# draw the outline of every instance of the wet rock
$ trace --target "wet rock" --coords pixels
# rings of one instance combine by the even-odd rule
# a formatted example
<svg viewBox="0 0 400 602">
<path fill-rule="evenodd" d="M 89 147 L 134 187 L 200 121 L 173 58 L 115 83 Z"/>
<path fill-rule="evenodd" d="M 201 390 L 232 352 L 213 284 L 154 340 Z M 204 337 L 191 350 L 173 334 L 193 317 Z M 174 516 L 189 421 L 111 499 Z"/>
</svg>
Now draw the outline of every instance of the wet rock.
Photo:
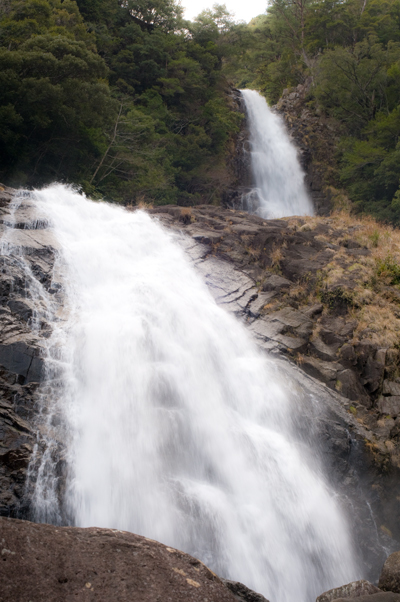
<svg viewBox="0 0 400 602">
<path fill-rule="evenodd" d="M 37 357 L 38 349 L 29 346 L 25 343 L 19 341 L 8 345 L 0 345 L 0 365 L 10 372 L 23 377 L 24 381 L 23 384 L 31 382 L 40 382 L 43 377 L 43 358 Z"/>
<path fill-rule="evenodd" d="M 337 376 L 338 371 L 342 370 L 343 366 L 336 362 L 327 362 L 311 356 L 305 356 L 302 360 L 301 364 L 301 368 L 308 374 L 313 377 L 323 381 L 327 383 L 331 381 L 335 383 Z"/>
<path fill-rule="evenodd" d="M 202 231 L 198 232 L 198 230 L 193 236 L 194 240 L 198 241 L 198 242 L 206 244 L 214 244 L 218 243 L 221 239 L 221 235 L 212 231 Z"/>
<path fill-rule="evenodd" d="M 357 598 L 368 595 L 379 593 L 381 590 L 366 580 L 359 580 L 328 591 L 317 597 L 316 602 L 331 602 L 338 599 Z"/>
<path fill-rule="evenodd" d="M 171 600 L 178 602 L 234 602 L 241 599 L 250 602 L 264 602 L 264 598 L 245 588 L 236 587 L 238 594 L 234 594 L 217 576 L 198 560 L 184 553 L 143 537 L 122 531 L 94 528 L 83 529 L 71 527 L 58 527 L 5 518 L 0 518 L 1 562 L 1 579 L 0 602 L 22 602 L 28 600 L 35 602 L 66 600 L 86 601 L 92 598 L 99 602 L 109 602 L 114 599 L 120 602 L 157 602 L 161 600 Z M 239 597 L 243 590 L 246 597 Z"/>
<path fill-rule="evenodd" d="M 302 218 L 288 218 L 280 220 L 265 220 L 245 212 L 208 206 L 193 207 L 195 222 L 184 226 L 175 219 L 164 222 L 169 226 L 188 236 L 188 246 L 193 245 L 192 235 L 195 223 L 198 231 L 214 229 L 221 239 L 217 244 L 203 244 L 200 261 L 194 258 L 195 265 L 205 279 L 216 301 L 245 322 L 259 346 L 280 359 L 287 358 L 293 362 L 286 380 L 290 382 L 293 371 L 299 369 L 296 378 L 309 390 L 320 405 L 322 414 L 318 419 L 313 413 L 307 418 L 293 417 L 304 439 L 319 442 L 327 472 L 342 495 L 351 497 L 353 506 L 348 511 L 356 523 L 356 538 L 365 562 L 365 574 L 371 579 L 377 579 L 377 568 L 384 559 L 383 547 L 392 545 L 379 525 L 386 525 L 394 538 L 400 538 L 400 478 L 400 432 L 395 419 L 382 416 L 377 407 L 384 378 L 395 383 L 399 373 L 400 355 L 398 349 L 385 349 L 364 332 L 355 334 L 357 323 L 350 312 L 352 295 L 360 269 L 346 269 L 355 265 L 352 252 L 370 250 L 340 246 L 338 241 L 342 239 L 340 220 L 328 218 L 307 221 Z M 340 286 L 321 287 L 318 271 L 326 269 L 339 249 L 340 253 L 335 264 L 340 276 Z M 154 214 L 173 216 L 175 208 L 169 206 L 150 210 Z M 241 235 L 231 226 L 240 224 L 249 228 Z M 336 410 L 325 414 L 331 396 Z M 302 390 L 293 382 L 291 388 L 300 396 Z M 315 385 L 315 378 L 324 384 L 322 388 Z M 344 413 L 338 417 L 337 410 L 340 406 Z M 305 223 L 307 228 L 299 231 Z"/>
<path fill-rule="evenodd" d="M 55 303 L 59 288 L 53 274 L 53 268 L 57 243 L 48 229 L 46 220 L 41 217 L 27 194 L 16 210 L 10 211 L 9 203 L 15 193 L 10 189 L 2 191 L 0 185 L 0 226 L 3 244 L 6 252 L 0 259 L 0 515 L 25 517 L 29 515 L 29 500 L 26 494 L 26 475 L 34 444 L 37 420 L 38 387 L 44 376 L 44 355 L 45 339 L 50 333 L 50 326 L 45 317 L 46 311 L 43 300 L 33 300 L 30 287 L 41 287 L 52 294 Z"/>
<path fill-rule="evenodd" d="M 312 323 L 308 317 L 301 312 L 289 307 L 287 307 L 277 312 L 274 312 L 269 315 L 269 319 L 272 321 L 276 320 L 280 322 L 286 327 L 284 332 L 290 332 L 294 334 L 299 334 L 309 336 L 312 331 Z"/>
<path fill-rule="evenodd" d="M 379 588 L 385 591 L 395 592 L 400 594 L 400 550 L 390 555 L 385 562 L 379 579 Z"/>
<path fill-rule="evenodd" d="M 243 584 L 239 582 L 232 581 L 225 579 L 220 579 L 226 586 L 234 595 L 235 599 L 241 602 L 269 602 L 264 596 L 253 591 Z"/>
</svg>

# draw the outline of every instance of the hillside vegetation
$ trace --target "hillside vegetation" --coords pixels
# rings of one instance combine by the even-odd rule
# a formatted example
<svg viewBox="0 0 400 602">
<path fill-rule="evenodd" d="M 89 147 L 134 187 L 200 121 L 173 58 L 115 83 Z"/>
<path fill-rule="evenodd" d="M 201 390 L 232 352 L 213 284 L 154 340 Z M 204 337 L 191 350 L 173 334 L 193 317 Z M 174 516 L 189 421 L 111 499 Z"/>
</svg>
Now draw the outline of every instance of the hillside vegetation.
<svg viewBox="0 0 400 602">
<path fill-rule="evenodd" d="M 341 139 L 337 149 L 336 186 L 345 188 L 358 210 L 373 214 L 379 219 L 400 224 L 400 142 L 400 0 L 272 0 L 266 14 L 255 19 L 247 26 L 238 26 L 230 32 L 231 51 L 225 66 L 226 73 L 233 79 L 238 87 L 256 88 L 263 92 L 271 104 L 276 104 L 284 89 L 304 84 L 308 87 L 307 109 L 332 120 L 332 129 L 339 130 Z"/>
<path fill-rule="evenodd" d="M 284 92 L 301 84 L 306 91 L 305 111 L 326 121 L 333 132 L 335 157 L 324 157 L 329 171 L 329 186 L 346 191 L 355 209 L 396 225 L 400 224 L 400 0 L 271 0 L 265 13 L 247 24 L 235 23 L 224 6 L 215 5 L 191 22 L 183 20 L 181 6 L 171 0 L 0 0 L 0 180 L 15 186 L 41 185 L 54 180 L 76 183 L 88 193 L 131 205 L 142 201 L 155 204 L 178 203 L 184 205 L 221 202 L 224 187 L 229 186 L 226 167 L 243 117 L 229 98 L 230 85 L 259 89 L 273 105 Z"/>
<path fill-rule="evenodd" d="M 194 202 L 199 197 L 208 202 L 218 201 L 220 174 L 224 167 L 227 140 L 238 130 L 241 115 L 228 107 L 227 84 L 221 73 L 222 55 L 219 39 L 230 23 L 227 11 L 205 12 L 193 23 L 182 21 L 182 8 L 172 0 L 142 0 L 138 2 L 110 0 L 0 0 L 0 180 L 11 185 L 41 185 L 54 180 L 77 183 L 92 195 L 98 193 L 112 200 L 133 203 L 143 200 L 157 203 Z"/>
</svg>

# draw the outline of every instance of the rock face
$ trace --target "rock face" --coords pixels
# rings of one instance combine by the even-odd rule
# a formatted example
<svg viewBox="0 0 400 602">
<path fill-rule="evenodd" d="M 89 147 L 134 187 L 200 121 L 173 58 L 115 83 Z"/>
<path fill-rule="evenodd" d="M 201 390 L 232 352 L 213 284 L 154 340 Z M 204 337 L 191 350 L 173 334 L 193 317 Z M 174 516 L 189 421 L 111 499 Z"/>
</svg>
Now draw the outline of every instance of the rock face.
<svg viewBox="0 0 400 602">
<path fill-rule="evenodd" d="M 307 104 L 307 97 L 310 91 L 311 79 L 304 84 L 295 88 L 284 90 L 281 98 L 273 110 L 282 115 L 289 134 L 298 151 L 299 160 L 305 174 L 305 183 L 312 200 L 317 215 L 326 216 L 332 211 L 334 197 L 339 193 L 333 186 L 338 184 L 336 174 L 333 167 L 336 163 L 335 154 L 341 133 L 337 124 L 316 114 Z M 245 106 L 239 90 L 232 89 L 231 94 L 234 109 L 242 113 L 244 117 L 240 131 L 233 141 L 235 148 L 228 151 L 228 167 L 234 175 L 235 185 L 228 186 L 224 192 L 222 198 L 223 205 L 230 208 L 242 209 L 242 196 L 249 192 L 254 186 L 251 169 L 251 159 L 249 151 L 249 127 Z"/>
<path fill-rule="evenodd" d="M 372 594 L 379 593 L 381 590 L 366 580 L 359 580 L 328 591 L 317 597 L 316 602 L 331 602 L 339 598 L 345 599 L 350 598 L 355 598 Z"/>
<path fill-rule="evenodd" d="M 249 191 L 252 186 L 251 159 L 248 150 L 249 141 L 248 143 L 249 134 L 244 101 L 240 91 L 236 89 L 231 89 L 230 94 L 230 104 L 233 109 L 241 114 L 243 118 L 238 134 L 234 136 L 228 149 L 227 156 L 227 169 L 232 175 L 231 183 L 224 187 L 222 194 L 222 205 L 229 207 L 240 207 L 242 195 Z"/>
<path fill-rule="evenodd" d="M 323 464 L 332 486 L 340 492 L 363 554 L 367 574 L 377 578 L 376 567 L 383 563 L 387 549 L 394 545 L 392 537 L 400 537 L 399 491 L 400 481 L 393 462 L 398 447 L 394 438 L 392 452 L 385 451 L 387 431 L 380 435 L 378 400 L 382 397 L 395 398 L 395 354 L 363 340 L 356 344 L 350 338 L 356 326 L 348 310 L 348 297 L 334 288 L 323 288 L 319 298 L 310 292 L 318 277 L 317 269 L 322 271 L 333 262 L 330 246 L 341 249 L 340 240 L 349 240 L 331 223 L 309 223 L 299 219 L 266 221 L 244 213 L 203 205 L 195 209 L 167 206 L 152 210 L 153 214 L 175 232 L 208 285 L 217 302 L 244 320 L 259 344 L 279 359 L 277 367 L 284 375 L 288 389 L 302 408 L 301 413 L 293 415 L 293 436 L 304 442 L 319 446 Z M 49 394 L 38 387 L 46 369 L 46 342 L 50 331 L 49 302 L 55 319 L 61 319 L 62 295 L 53 270 L 57 247 L 45 225 L 33 212 L 28 199 L 21 206 L 9 206 L 12 191 L 3 190 L 2 227 L 6 234 L 3 240 L 2 305 L 3 327 L 0 344 L 1 385 L 3 394 L 0 419 L 0 444 L 1 514 L 8 516 L 32 518 L 27 470 L 33 452 L 40 457 L 41 443 L 35 407 L 39 396 Z M 369 250 L 347 244 L 339 254 L 339 261 L 343 262 L 368 255 Z M 59 496 L 62 497 L 62 455 L 57 448 L 53 460 L 59 467 Z M 41 306 L 34 308 L 32 302 L 32 286 L 42 286 Z M 11 258 L 7 251 L 7 244 L 24 248 L 24 256 Z M 338 394 L 348 391 L 360 390 L 358 400 Z"/>
<path fill-rule="evenodd" d="M 35 524 L 14 519 L 0 518 L 1 562 L 0 568 L 1 576 L 0 602 L 34 602 L 85 601 L 94 599 L 99 602 L 114 600 L 121 602 L 157 602 L 161 600 L 175 602 L 228 602 L 266 600 L 245 587 L 248 595 L 253 594 L 254 598 L 237 597 L 220 579 L 198 560 L 177 550 L 137 535 L 121 531 L 95 528 L 84 529 Z"/>
<path fill-rule="evenodd" d="M 385 562 L 379 579 L 379 586 L 381 590 L 395 592 L 400 594 L 400 550 L 390 555 Z"/>
<path fill-rule="evenodd" d="M 1 317 L 0 350 L 0 515 L 18 516 L 26 513 L 24 498 L 26 483 L 26 473 L 35 441 L 34 428 L 38 386 L 44 376 L 43 356 L 50 327 L 46 319 L 47 310 L 43 303 L 32 304 L 31 286 L 42 287 L 45 292 L 57 298 L 57 284 L 53 280 L 53 272 L 56 243 L 45 229 L 46 224 L 37 219 L 27 201 L 21 209 L 15 203 L 15 190 L 0 187 L 0 232 L 2 243 L 0 286 L 0 313 Z M 8 254 L 10 246 L 21 250 L 21 256 Z"/>
<path fill-rule="evenodd" d="M 311 88 L 311 78 L 303 85 L 299 85 L 295 88 L 285 89 L 280 100 L 274 108 L 281 114 L 285 121 L 286 126 L 298 150 L 300 162 L 306 174 L 305 182 L 307 186 L 315 208 L 316 215 L 328 216 L 332 208 L 332 198 L 337 178 L 334 167 L 336 163 L 335 154 L 341 133 L 336 123 L 317 114 L 307 103 L 307 98 Z"/>
<path fill-rule="evenodd" d="M 366 289 L 359 287 L 358 280 L 364 269 L 364 257 L 368 265 L 374 265 L 371 248 L 358 241 L 358 224 L 341 222 L 339 217 L 305 219 L 295 218 L 268 221 L 239 211 L 206 206 L 195 207 L 183 216 L 179 207 L 157 207 L 149 211 L 169 227 L 185 235 L 179 239 L 187 249 L 217 302 L 243 320 L 254 335 L 259 345 L 280 359 L 292 361 L 298 367 L 297 376 L 325 409 L 325 414 L 308 416 L 298 422 L 297 427 L 306 439 L 320 442 L 328 474 L 337 487 L 356 502 L 352 515 L 357 514 L 359 534 L 378 527 L 378 540 L 393 549 L 390 537 L 400 540 L 400 477 L 399 470 L 400 448 L 397 428 L 396 399 L 394 385 L 398 367 L 398 350 L 385 347 L 385 330 L 380 341 L 377 333 L 372 334 L 372 325 L 363 326 L 353 309 L 356 303 L 362 304 Z M 381 397 L 393 404 L 395 418 L 384 415 Z M 381 560 L 368 561 L 371 579 L 377 578 L 376 566 L 385 559 L 383 548 Z M 293 375 L 293 363 L 287 377 L 289 382 Z M 368 556 L 372 549 L 368 543 L 364 554 Z M 322 388 L 315 387 L 315 378 L 323 384 Z M 338 407 L 344 411 L 339 418 Z"/>
<path fill-rule="evenodd" d="M 353 220 L 349 224 L 337 217 L 308 219 L 290 218 L 279 220 L 264 220 L 256 216 L 237 211 L 204 206 L 193 209 L 189 219 L 186 213 L 183 219 L 178 208 L 168 206 L 150 211 L 160 217 L 166 225 L 181 229 L 196 242 L 204 245 L 203 256 L 197 265 L 209 283 L 217 302 L 244 319 L 262 346 L 273 353 L 291 358 L 309 375 L 319 380 L 351 402 L 346 406 L 372 434 L 371 438 L 382 461 L 400 467 L 400 448 L 398 444 L 398 423 L 400 419 L 400 355 L 396 346 L 397 334 L 389 335 L 389 323 L 368 323 L 364 317 L 368 312 L 379 314 L 379 307 L 386 306 L 388 322 L 393 322 L 393 328 L 399 329 L 396 288 L 375 284 L 374 290 L 368 289 L 370 279 L 376 279 L 375 260 L 368 237 Z M 393 442 L 388 448 L 384 442 L 389 439 Z M 393 303 L 387 304 L 393 294 Z"/>
</svg>

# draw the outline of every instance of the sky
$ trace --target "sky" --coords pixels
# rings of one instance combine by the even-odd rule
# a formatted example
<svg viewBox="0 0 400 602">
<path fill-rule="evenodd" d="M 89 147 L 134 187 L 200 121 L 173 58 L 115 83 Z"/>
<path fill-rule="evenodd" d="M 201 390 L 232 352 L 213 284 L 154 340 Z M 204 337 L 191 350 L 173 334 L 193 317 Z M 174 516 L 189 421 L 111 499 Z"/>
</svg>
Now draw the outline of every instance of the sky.
<svg viewBox="0 0 400 602">
<path fill-rule="evenodd" d="M 244 20 L 242 21 L 249 22 L 254 17 L 265 12 L 267 5 L 267 0 L 181 0 L 181 4 L 185 11 L 184 18 L 191 20 L 203 10 L 207 8 L 212 8 L 214 3 L 225 4 L 228 10 L 233 13 L 235 21 Z"/>
</svg>

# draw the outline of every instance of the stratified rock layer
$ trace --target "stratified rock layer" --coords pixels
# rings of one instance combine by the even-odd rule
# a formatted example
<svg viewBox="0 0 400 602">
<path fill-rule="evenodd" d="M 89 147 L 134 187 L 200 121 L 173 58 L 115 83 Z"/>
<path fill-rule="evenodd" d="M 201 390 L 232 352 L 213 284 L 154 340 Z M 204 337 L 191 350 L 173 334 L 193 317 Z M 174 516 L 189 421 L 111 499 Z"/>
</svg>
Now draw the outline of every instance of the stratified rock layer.
<svg viewBox="0 0 400 602">
<path fill-rule="evenodd" d="M 95 602 L 205 602 L 237 602 L 238 598 L 228 589 L 220 579 L 198 560 L 184 553 L 143 537 L 122 531 L 94 528 L 85 529 L 36 524 L 14 519 L 0 518 L 1 555 L 0 560 L 0 602 L 60 602 L 97 600 Z"/>
</svg>

